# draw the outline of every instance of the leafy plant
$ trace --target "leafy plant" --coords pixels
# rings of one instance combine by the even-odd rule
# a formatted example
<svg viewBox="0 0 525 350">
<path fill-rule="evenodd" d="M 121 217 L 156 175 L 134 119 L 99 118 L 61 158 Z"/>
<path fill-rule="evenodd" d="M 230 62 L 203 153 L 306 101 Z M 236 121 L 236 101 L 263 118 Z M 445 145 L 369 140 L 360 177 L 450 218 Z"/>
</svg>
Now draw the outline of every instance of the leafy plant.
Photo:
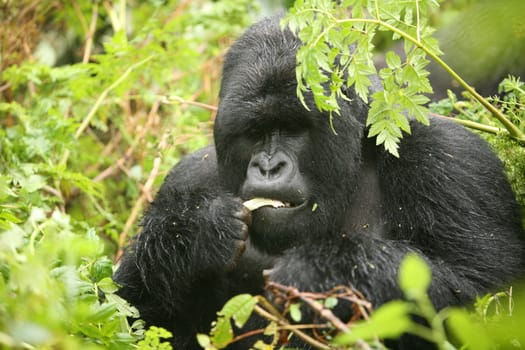
<svg viewBox="0 0 525 350">
<path fill-rule="evenodd" d="M 488 141 L 503 162 L 509 181 L 516 196 L 521 205 L 525 209 L 525 149 L 522 144 L 508 137 L 508 133 L 501 123 L 493 118 L 489 112 L 474 98 L 467 92 L 462 98 L 450 93 L 448 98 L 430 105 L 430 112 L 437 117 L 451 117 L 457 122 L 478 131 L 480 135 Z M 518 78 L 512 76 L 503 80 L 499 87 L 500 95 L 487 98 L 491 103 L 503 111 L 516 126 L 525 133 L 525 84 Z"/>
<path fill-rule="evenodd" d="M 436 61 L 505 127 L 511 137 L 525 143 L 525 133 L 511 122 L 508 117 L 482 97 L 441 59 L 437 41 L 432 37 L 433 30 L 428 24 L 429 14 L 438 7 L 438 0 L 418 0 L 401 2 L 374 0 L 370 1 L 348 0 L 339 3 L 328 0 L 298 0 L 283 21 L 304 42 L 297 55 L 297 94 L 304 104 L 304 93 L 311 90 L 318 110 L 337 114 L 339 109 L 338 100 L 345 98 L 343 88 L 354 87 L 358 95 L 367 102 L 371 85 L 371 75 L 380 77 L 381 89 L 373 91 L 371 106 L 367 120 L 368 137 L 376 137 L 377 144 L 382 144 L 393 155 L 398 156 L 398 146 L 403 133 L 411 133 L 407 115 L 424 124 L 428 124 L 428 110 L 426 105 L 429 101 L 425 94 L 433 92 L 427 77 L 427 57 Z M 374 38 L 378 32 L 390 32 L 393 40 L 403 39 L 404 59 L 392 50 L 386 53 L 386 67 L 377 72 L 372 59 Z"/>
<path fill-rule="evenodd" d="M 169 349 L 166 340 L 170 335 L 161 329 L 146 329 L 140 320 L 129 324 L 128 319 L 139 318 L 138 311 L 115 294 L 118 287 L 111 280 L 116 260 L 128 238 L 135 233 L 138 219 L 159 180 L 182 154 L 209 142 L 211 131 L 210 119 L 215 109 L 221 55 L 234 36 L 250 22 L 251 4 L 245 0 L 179 2 L 174 0 L 141 2 L 121 1 L 117 2 L 78 0 L 67 2 L 23 0 L 2 4 L 0 39 L 10 37 L 9 29 L 25 44 L 25 52 L 17 45 L 1 45 L 0 108 L 0 348 L 27 349 Z M 52 66 L 41 56 L 43 51 L 48 56 L 56 55 L 63 65 Z M 56 43 L 73 46 L 64 51 L 49 44 L 49 37 L 56 38 Z"/>
<path fill-rule="evenodd" d="M 403 260 L 399 269 L 399 285 L 405 296 L 405 300 L 394 300 L 383 305 L 369 314 L 369 304 L 353 291 L 347 289 L 342 293 L 342 286 L 327 293 L 315 293 L 301 292 L 293 288 L 269 282 L 271 300 L 282 300 L 287 298 L 284 308 L 281 303 L 272 302 L 262 296 L 240 295 L 231 299 L 218 314 L 219 316 L 209 335 L 198 334 L 199 343 L 204 349 L 211 350 L 221 349 L 232 343 L 263 333 L 273 339 L 269 344 L 259 340 L 254 342 L 253 349 L 276 349 L 281 340 L 293 336 L 299 337 L 317 349 L 387 349 L 380 340 L 395 339 L 404 334 L 411 334 L 434 344 L 437 348 L 445 350 L 462 349 L 466 346 L 473 349 L 496 349 L 502 347 L 520 348 L 524 339 L 521 330 L 525 315 L 524 294 L 516 299 L 520 306 L 516 313 L 513 307 L 512 290 L 495 294 L 488 294 L 476 302 L 476 313 L 471 313 L 464 308 L 452 307 L 436 311 L 427 294 L 432 278 L 431 271 L 422 258 L 415 254 L 408 254 Z M 354 317 L 348 324 L 343 323 L 329 310 L 337 304 L 338 297 L 352 301 L 357 308 L 353 307 Z M 248 330 L 245 334 L 234 336 L 232 321 L 240 329 L 254 312 L 267 321 L 265 329 Z M 306 305 L 322 319 L 314 324 L 301 324 L 301 310 Z M 508 300 L 508 307 L 503 306 L 500 300 Z M 305 330 L 316 331 L 315 337 Z"/>
</svg>

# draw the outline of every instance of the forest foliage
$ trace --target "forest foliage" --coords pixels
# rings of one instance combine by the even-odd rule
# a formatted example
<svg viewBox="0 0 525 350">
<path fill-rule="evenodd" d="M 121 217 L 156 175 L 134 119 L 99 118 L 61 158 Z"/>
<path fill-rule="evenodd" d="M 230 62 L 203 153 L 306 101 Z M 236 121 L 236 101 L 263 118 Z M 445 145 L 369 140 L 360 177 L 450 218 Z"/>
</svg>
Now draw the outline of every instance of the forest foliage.
<svg viewBox="0 0 525 350">
<path fill-rule="evenodd" d="M 181 156 L 210 142 L 217 103 L 218 87 L 223 55 L 236 36 L 256 18 L 257 4 L 248 0 L 197 0 L 99 1 L 9 0 L 1 3 L 0 58 L 0 348 L 27 349 L 168 349 L 168 333 L 163 329 L 145 326 L 142 321 L 129 321 L 138 316 L 136 310 L 115 294 L 117 287 L 110 278 L 123 248 L 138 230 L 141 214 L 170 168 Z M 502 125 L 471 95 L 457 97 L 451 94 L 449 98 L 431 106 L 432 113 L 460 118 L 489 126 L 492 134 L 485 134 L 504 161 L 514 189 L 521 203 L 525 203 L 525 152 L 518 142 L 504 136 Z M 512 330 L 512 324 L 525 324 L 524 313 L 510 318 L 505 303 L 511 306 L 512 299 L 507 291 L 481 300 L 474 316 L 460 310 L 457 318 L 468 342 L 486 322 L 498 321 L 500 325 L 484 345 L 486 349 L 495 344 L 525 344 L 525 340 L 499 330 Z M 509 78 L 501 86 L 501 94 L 488 100 L 498 107 L 523 131 L 525 127 L 525 86 L 517 79 Z M 397 57 L 390 56 L 390 65 L 398 65 Z M 339 343 L 352 344 L 351 340 L 341 337 Z"/>
</svg>

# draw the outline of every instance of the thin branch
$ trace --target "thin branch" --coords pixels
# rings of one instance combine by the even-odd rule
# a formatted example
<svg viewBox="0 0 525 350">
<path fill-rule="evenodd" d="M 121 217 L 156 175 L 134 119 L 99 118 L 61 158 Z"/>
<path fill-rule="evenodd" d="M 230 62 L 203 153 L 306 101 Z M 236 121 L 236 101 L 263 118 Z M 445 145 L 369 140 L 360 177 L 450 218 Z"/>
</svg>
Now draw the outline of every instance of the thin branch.
<svg viewBox="0 0 525 350">
<path fill-rule="evenodd" d="M 489 133 L 496 135 L 510 135 L 507 130 L 472 121 L 458 118 L 455 118 L 430 112 L 430 115 L 438 118 L 443 119 L 451 120 L 457 123 L 473 129 Z"/>
<path fill-rule="evenodd" d="M 123 74 L 114 82 L 103 91 L 80 126 L 75 133 L 75 137 L 77 140 L 80 136 L 89 125 L 91 120 L 102 103 L 106 98 L 110 91 L 114 89 L 119 85 L 130 75 L 132 71 L 151 60 L 155 56 L 151 55 L 144 59 L 134 64 L 127 68 Z"/>
<path fill-rule="evenodd" d="M 114 174 L 115 170 L 123 167 L 127 160 L 131 158 L 137 146 L 145 136 L 147 132 L 153 124 L 153 119 L 157 114 L 158 110 L 160 106 L 160 101 L 156 100 L 153 104 L 148 115 L 146 124 L 140 131 L 136 136 L 131 144 L 125 152 L 124 155 L 119 158 L 116 163 L 113 164 L 97 175 L 92 181 L 99 182 L 110 176 Z M 120 135 L 119 139 L 122 137 Z"/>
<path fill-rule="evenodd" d="M 173 20 L 178 17 L 183 13 L 185 9 L 191 2 L 191 0 L 185 0 L 181 2 L 180 2 L 176 9 L 175 10 L 167 19 L 164 23 L 166 24 L 170 23 Z"/>
<path fill-rule="evenodd" d="M 106 98 L 108 94 L 127 78 L 131 73 L 132 71 L 151 60 L 155 55 L 150 55 L 144 59 L 134 64 L 127 68 L 125 72 L 115 81 L 103 91 L 91 109 L 88 114 L 84 119 L 79 127 L 75 133 L 74 137 L 78 139 L 89 125 L 92 119 L 95 115 L 98 109 Z M 68 149 L 64 154 L 60 162 L 61 165 L 65 165 L 68 159 L 71 152 Z"/>
<path fill-rule="evenodd" d="M 135 203 L 122 231 L 119 236 L 118 250 L 115 257 L 115 261 L 119 260 L 123 253 L 123 248 L 124 246 L 130 231 L 139 216 L 144 203 L 150 196 L 150 192 L 152 188 L 154 181 L 158 175 L 161 163 L 160 157 L 154 158 L 153 168 L 150 173 L 146 182 L 142 190 L 142 193 L 138 200 Z"/>
<path fill-rule="evenodd" d="M 198 107 L 209 110 L 215 112 L 218 110 L 217 106 L 212 105 L 200 102 L 190 100 L 186 100 L 178 96 L 163 96 L 163 98 L 161 102 L 165 104 L 172 104 L 177 103 L 185 105 L 189 105 Z"/>
<path fill-rule="evenodd" d="M 73 9 L 79 19 L 80 22 L 83 30 L 86 34 L 87 36 L 88 31 L 89 31 L 87 23 L 84 15 L 78 3 L 78 1 L 74 0 L 71 3 Z M 96 4 L 97 6 L 99 5 L 97 4 Z"/>
<path fill-rule="evenodd" d="M 93 5 L 91 21 L 88 30 L 86 34 L 86 40 L 83 57 L 82 63 L 86 64 L 87 63 L 89 62 L 89 57 L 90 59 L 93 43 L 94 34 L 96 30 L 96 26 L 98 17 L 98 4 L 96 1 Z"/>
<path fill-rule="evenodd" d="M 262 317 L 274 322 L 281 326 L 285 327 L 291 331 L 300 338 L 304 341 L 318 349 L 325 350 L 330 350 L 330 347 L 309 336 L 309 335 L 294 327 L 285 319 L 282 317 L 277 317 L 268 312 L 262 308 L 256 305 L 253 310 Z"/>
<path fill-rule="evenodd" d="M 351 331 L 346 324 L 339 319 L 332 311 L 316 300 L 316 299 L 329 297 L 331 293 L 316 293 L 300 292 L 296 287 L 287 286 L 271 281 L 267 281 L 267 288 L 274 291 L 284 292 L 289 299 L 298 299 L 306 304 L 315 312 L 341 332 L 346 333 L 350 333 Z M 355 298 L 356 295 L 361 296 L 359 293 L 356 293 L 350 289 L 352 297 L 350 301 L 356 304 L 363 304 L 370 308 L 370 304 L 367 302 L 363 303 L 359 298 Z M 356 344 L 360 349 L 371 350 L 368 344 L 362 340 L 358 340 Z M 343 288 L 344 290 L 348 290 L 348 287 L 343 286 L 334 288 L 332 291 Z M 364 311 L 361 307 L 359 311 Z"/>
</svg>

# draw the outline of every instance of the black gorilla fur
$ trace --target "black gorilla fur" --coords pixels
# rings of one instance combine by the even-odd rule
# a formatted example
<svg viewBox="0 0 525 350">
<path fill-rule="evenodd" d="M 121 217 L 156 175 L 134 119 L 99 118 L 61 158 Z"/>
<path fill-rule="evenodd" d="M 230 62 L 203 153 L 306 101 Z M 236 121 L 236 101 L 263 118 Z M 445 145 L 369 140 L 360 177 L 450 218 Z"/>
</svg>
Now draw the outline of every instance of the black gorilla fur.
<svg viewBox="0 0 525 350">
<path fill-rule="evenodd" d="M 229 50 L 224 64 L 219 108 L 214 131 L 215 145 L 186 156 L 173 168 L 144 216 L 142 230 L 125 254 L 114 279 L 122 285 L 120 294 L 138 308 L 146 321 L 173 330 L 176 349 L 198 349 L 194 334 L 208 331 L 216 313 L 229 298 L 240 293 L 264 294 L 262 270 L 271 268 L 269 279 L 307 291 L 326 291 L 337 285 L 350 285 L 361 291 L 376 306 L 402 295 L 397 286 L 397 272 L 400 261 L 409 252 L 419 253 L 433 269 L 433 279 L 429 294 L 437 308 L 469 302 L 476 296 L 509 282 L 522 272 L 525 258 L 520 213 L 499 161 L 482 139 L 452 122 L 432 118 L 429 128 L 412 122 L 412 133 L 402 140 L 398 160 L 366 138 L 364 122 L 369 107 L 350 90 L 348 100 L 341 100 L 341 116 L 333 119 L 336 136 L 327 115 L 316 111 L 311 96 L 305 97 L 311 111 L 306 110 L 296 98 L 295 54 L 300 42 L 288 31 L 281 31 L 277 18 L 264 20 L 250 28 Z M 273 198 L 290 203 L 291 207 L 279 208 L 263 207 L 250 214 L 241 202 L 255 197 Z"/>
</svg>

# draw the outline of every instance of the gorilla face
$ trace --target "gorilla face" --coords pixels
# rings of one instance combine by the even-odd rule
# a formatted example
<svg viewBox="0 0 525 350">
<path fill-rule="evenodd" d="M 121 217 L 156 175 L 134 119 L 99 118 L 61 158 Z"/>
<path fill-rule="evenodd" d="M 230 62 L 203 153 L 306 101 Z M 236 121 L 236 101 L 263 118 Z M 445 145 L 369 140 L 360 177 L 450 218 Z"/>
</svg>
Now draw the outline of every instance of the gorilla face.
<svg viewBox="0 0 525 350">
<path fill-rule="evenodd" d="M 342 218 L 355 185 L 360 156 L 360 142 L 363 126 L 354 118 L 335 116 L 333 122 L 336 134 L 330 125 L 329 116 L 316 110 L 311 96 L 306 96 L 307 110 L 299 101 L 296 94 L 295 55 L 299 42 L 289 31 L 277 32 L 261 41 L 259 27 L 255 26 L 244 35 L 248 38 L 230 48 L 224 67 L 219 109 L 215 124 L 215 144 L 217 152 L 219 174 L 223 187 L 234 195 L 246 200 L 258 197 L 278 200 L 286 204 L 282 208 L 263 207 L 253 212 L 253 220 L 250 230 L 250 237 L 255 246 L 270 253 L 279 253 L 300 241 L 319 239 L 343 224 L 332 218 Z M 365 104 L 355 96 L 346 105 L 342 102 L 346 115 L 353 115 L 348 109 Z M 257 35 L 259 41 L 250 42 L 250 33 Z"/>
</svg>

